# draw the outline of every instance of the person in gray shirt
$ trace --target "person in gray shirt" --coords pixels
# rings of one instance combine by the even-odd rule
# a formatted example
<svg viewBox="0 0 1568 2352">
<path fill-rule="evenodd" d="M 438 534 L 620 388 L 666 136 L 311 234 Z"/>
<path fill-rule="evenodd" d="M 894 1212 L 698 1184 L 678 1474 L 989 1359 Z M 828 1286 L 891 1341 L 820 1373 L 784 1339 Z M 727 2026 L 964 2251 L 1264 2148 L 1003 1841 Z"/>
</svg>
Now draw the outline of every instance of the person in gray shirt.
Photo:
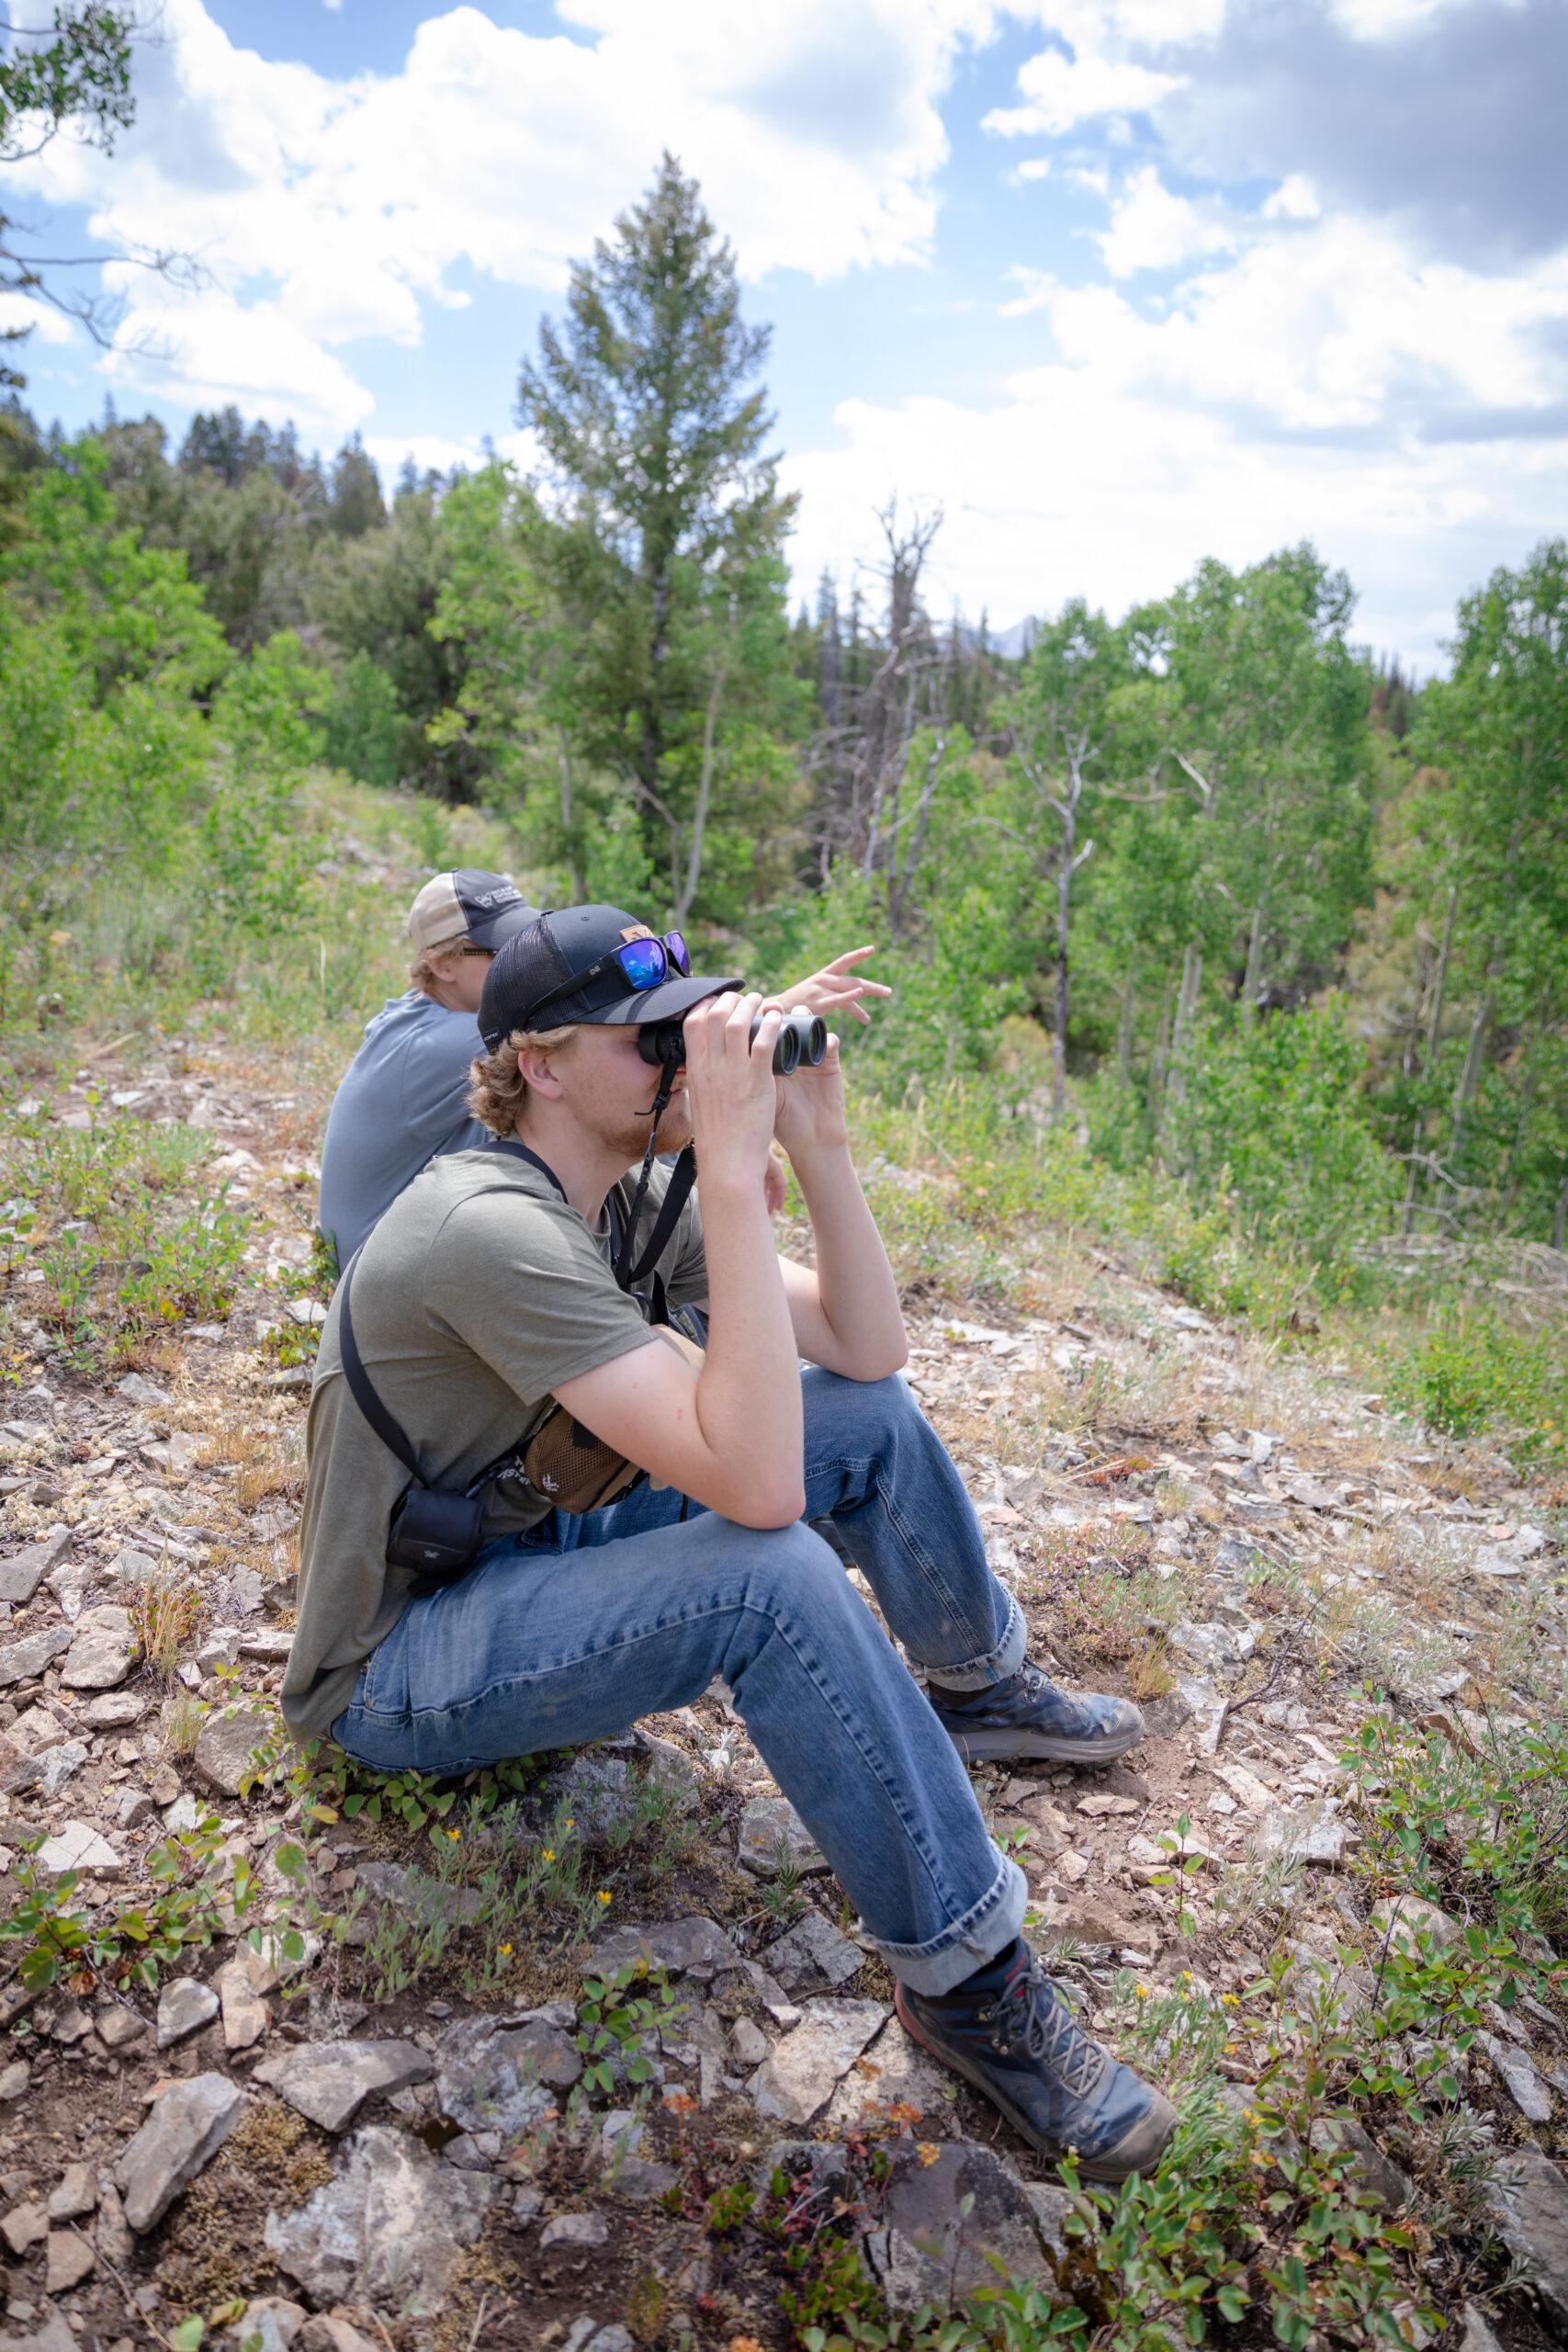
<svg viewBox="0 0 1568 2352">
<path fill-rule="evenodd" d="M 367 1024 L 364 1041 L 333 1096 L 322 1149 L 319 1224 L 340 1272 L 397 1198 L 432 1159 L 483 1147 L 491 1136 L 467 1108 L 471 1062 L 484 1051 L 476 1020 L 493 956 L 507 940 L 540 916 L 504 875 L 459 868 L 436 875 L 421 888 L 409 913 L 408 932 L 415 951 L 409 991 L 387 1003 Z M 891 990 L 854 970 L 874 949 L 863 945 L 840 956 L 776 1000 L 829 1018 L 870 1019 L 861 999 L 888 996 Z M 776 1160 L 769 1162 L 767 1198 L 772 1212 L 783 1205 L 784 1180 Z"/>
<path fill-rule="evenodd" d="M 319 1225 L 342 1270 L 385 1212 L 431 1159 L 484 1145 L 488 1133 L 467 1111 L 469 1065 L 483 1049 L 475 1016 L 494 951 L 539 915 L 504 876 L 481 870 L 458 869 L 435 876 L 417 893 L 407 927 L 416 954 L 408 991 L 389 1002 L 367 1023 L 363 1044 L 339 1086 L 330 1111 L 321 1159 Z"/>
</svg>

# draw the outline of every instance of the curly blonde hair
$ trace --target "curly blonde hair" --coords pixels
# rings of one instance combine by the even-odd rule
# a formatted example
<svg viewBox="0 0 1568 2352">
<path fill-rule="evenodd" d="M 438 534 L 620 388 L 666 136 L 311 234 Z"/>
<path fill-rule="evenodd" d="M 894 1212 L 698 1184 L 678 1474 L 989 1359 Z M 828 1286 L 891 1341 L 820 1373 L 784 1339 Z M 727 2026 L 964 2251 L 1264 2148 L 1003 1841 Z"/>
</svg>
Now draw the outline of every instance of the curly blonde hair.
<svg viewBox="0 0 1568 2352">
<path fill-rule="evenodd" d="M 468 1112 L 500 1137 L 513 1133 L 528 1090 L 519 1066 L 521 1052 L 532 1046 L 556 1049 L 574 1036 L 582 1023 L 570 1023 L 547 1030 L 515 1030 L 497 1050 L 475 1058 L 470 1065 L 470 1087 L 467 1097 Z"/>
<path fill-rule="evenodd" d="M 410 984 L 428 996 L 434 996 L 437 985 L 446 980 L 465 957 L 483 956 L 490 961 L 490 953 L 460 939 L 455 939 L 420 951 L 410 968 Z"/>
</svg>

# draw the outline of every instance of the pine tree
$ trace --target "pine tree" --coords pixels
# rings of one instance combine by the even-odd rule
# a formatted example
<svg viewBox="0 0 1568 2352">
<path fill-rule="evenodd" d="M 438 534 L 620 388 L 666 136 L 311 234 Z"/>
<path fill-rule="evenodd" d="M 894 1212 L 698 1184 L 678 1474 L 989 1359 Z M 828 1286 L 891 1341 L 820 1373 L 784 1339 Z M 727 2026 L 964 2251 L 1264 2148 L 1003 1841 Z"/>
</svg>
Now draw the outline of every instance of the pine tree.
<svg viewBox="0 0 1568 2352">
<path fill-rule="evenodd" d="M 667 153 L 653 188 L 572 273 L 565 321 L 544 323 L 538 358 L 521 368 L 518 419 L 538 435 L 554 483 L 553 527 L 540 538 L 541 570 L 566 610 L 581 621 L 580 721 L 581 746 L 592 760 L 626 776 L 636 792 L 650 851 L 669 853 L 674 899 L 683 899 L 693 844 L 702 834 L 715 783 L 715 749 L 730 721 L 766 714 L 789 681 L 781 549 L 795 503 L 778 490 L 776 459 L 763 452 L 772 424 L 761 388 L 749 389 L 766 356 L 770 331 L 742 322 L 734 255 L 709 221 L 695 185 Z"/>
</svg>

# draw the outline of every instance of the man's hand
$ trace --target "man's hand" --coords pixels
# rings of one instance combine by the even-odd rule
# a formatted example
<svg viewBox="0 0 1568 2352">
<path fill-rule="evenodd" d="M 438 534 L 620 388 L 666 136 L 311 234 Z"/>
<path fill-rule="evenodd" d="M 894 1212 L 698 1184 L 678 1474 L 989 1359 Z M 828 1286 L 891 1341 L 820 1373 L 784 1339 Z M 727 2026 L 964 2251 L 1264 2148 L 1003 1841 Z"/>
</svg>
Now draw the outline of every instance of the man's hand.
<svg viewBox="0 0 1568 2352">
<path fill-rule="evenodd" d="M 808 1159 L 824 1151 L 847 1147 L 848 1137 L 843 1080 L 837 1035 L 829 1032 L 827 1051 L 821 1063 L 814 1066 L 802 1060 L 793 1076 L 777 1081 L 777 1109 L 773 1135 L 798 1170 Z"/>
<path fill-rule="evenodd" d="M 891 988 L 861 975 L 852 968 L 876 951 L 872 944 L 845 952 L 826 966 L 766 1001 L 782 1004 L 789 1010 L 804 1009 L 830 1022 L 846 1015 L 862 1023 L 868 1023 L 872 1016 L 861 999 L 891 997 Z"/>
<path fill-rule="evenodd" d="M 756 993 L 726 993 L 694 1006 L 684 1020 L 686 1085 L 705 1199 L 726 1182 L 762 1190 L 777 1107 L 777 1086 L 771 1066 L 782 1016 L 776 1008 L 761 1012 L 762 1000 Z M 750 1023 L 761 1016 L 756 1044 L 750 1043 Z"/>
</svg>

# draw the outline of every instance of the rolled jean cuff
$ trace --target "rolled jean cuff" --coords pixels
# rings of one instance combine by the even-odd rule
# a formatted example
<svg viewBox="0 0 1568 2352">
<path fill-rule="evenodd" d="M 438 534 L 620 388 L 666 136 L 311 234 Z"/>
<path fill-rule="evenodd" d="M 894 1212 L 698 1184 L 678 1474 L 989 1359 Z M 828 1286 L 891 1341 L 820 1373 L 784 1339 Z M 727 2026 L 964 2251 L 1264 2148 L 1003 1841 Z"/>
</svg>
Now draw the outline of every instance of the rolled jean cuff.
<svg viewBox="0 0 1568 2352">
<path fill-rule="evenodd" d="M 1021 1930 L 1028 1895 L 1027 1881 L 1018 1864 L 998 1854 L 998 1873 L 984 1895 L 960 1919 L 926 1942 L 912 1946 L 870 1939 L 897 1978 L 914 1991 L 932 1996 L 947 1993 L 1003 1951 Z"/>
<path fill-rule="evenodd" d="M 1008 1623 L 1002 1638 L 991 1650 L 976 1658 L 954 1665 L 928 1666 L 924 1668 L 927 1681 L 943 1690 L 966 1693 L 985 1690 L 1017 1674 L 1024 1661 L 1027 1646 L 1027 1625 L 1015 1600 L 1008 1595 Z"/>
</svg>

